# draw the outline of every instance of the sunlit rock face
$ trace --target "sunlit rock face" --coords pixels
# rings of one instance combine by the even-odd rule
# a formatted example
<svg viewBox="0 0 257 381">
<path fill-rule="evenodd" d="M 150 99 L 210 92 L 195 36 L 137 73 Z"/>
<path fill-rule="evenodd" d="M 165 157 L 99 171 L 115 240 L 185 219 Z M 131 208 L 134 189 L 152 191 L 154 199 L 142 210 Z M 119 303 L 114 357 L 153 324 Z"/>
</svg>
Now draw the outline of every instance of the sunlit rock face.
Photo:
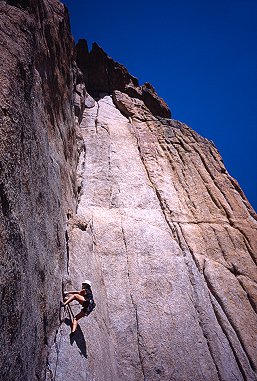
<svg viewBox="0 0 257 381">
<path fill-rule="evenodd" d="M 1 1 L 1 62 L 0 196 L 1 270 L 0 279 L 1 321 L 0 380 L 41 381 L 256 381 L 256 275 L 257 229 L 256 216 L 236 181 L 229 175 L 215 146 L 183 124 L 170 118 L 169 108 L 148 83 L 141 87 L 125 67 L 115 62 L 96 43 L 89 53 L 85 41 L 76 48 L 77 64 L 73 62 L 75 56 L 65 7 L 56 0 L 26 1 Z M 81 309 L 75 301 L 66 309 L 58 309 L 63 289 L 79 289 L 84 278 L 90 278 L 97 307 L 90 316 L 79 321 L 79 329 L 73 337 L 69 336 L 71 319 Z"/>
<path fill-rule="evenodd" d="M 69 264 L 70 280 L 77 289 L 85 277 L 92 279 L 97 309 L 80 323 L 81 329 L 72 341 L 68 338 L 70 310 L 66 311 L 64 323 L 58 337 L 61 347 L 58 360 L 56 350 L 52 351 L 50 360 L 52 371 L 56 371 L 56 380 L 69 380 L 76 362 L 76 380 L 108 380 L 147 381 L 163 380 L 186 381 L 205 380 L 212 381 L 255 380 L 256 354 L 256 274 L 255 270 L 256 252 L 256 216 L 236 182 L 228 174 L 214 145 L 178 121 L 154 117 L 142 101 L 115 90 L 111 96 L 107 95 L 97 100 L 94 106 L 85 109 L 80 127 L 85 146 L 79 160 L 78 177 L 82 180 L 77 213 L 70 219 L 69 232 L 70 260 Z M 73 312 L 80 310 L 73 302 Z"/>
</svg>

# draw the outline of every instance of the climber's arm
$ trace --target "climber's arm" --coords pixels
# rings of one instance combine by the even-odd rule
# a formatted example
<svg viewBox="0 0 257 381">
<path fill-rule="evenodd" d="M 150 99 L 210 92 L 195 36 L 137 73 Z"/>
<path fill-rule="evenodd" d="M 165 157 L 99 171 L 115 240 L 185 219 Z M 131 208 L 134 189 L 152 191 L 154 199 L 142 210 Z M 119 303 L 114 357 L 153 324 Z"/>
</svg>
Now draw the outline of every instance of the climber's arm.
<svg viewBox="0 0 257 381">
<path fill-rule="evenodd" d="M 70 294 L 80 294 L 80 291 L 65 291 L 64 293 L 65 295 Z"/>
</svg>

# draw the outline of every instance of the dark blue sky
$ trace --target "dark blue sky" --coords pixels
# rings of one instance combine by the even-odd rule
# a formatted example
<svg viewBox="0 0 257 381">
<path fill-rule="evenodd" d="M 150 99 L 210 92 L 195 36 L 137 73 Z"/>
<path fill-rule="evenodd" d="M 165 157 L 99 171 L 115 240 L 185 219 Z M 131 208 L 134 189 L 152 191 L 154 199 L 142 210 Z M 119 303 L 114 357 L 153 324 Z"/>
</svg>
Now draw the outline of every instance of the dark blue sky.
<svg viewBox="0 0 257 381">
<path fill-rule="evenodd" d="M 141 84 L 147 81 L 153 85 L 158 93 L 170 106 L 174 118 L 186 123 L 203 136 L 213 141 L 221 154 L 229 173 L 236 178 L 253 207 L 257 210 L 257 0 L 140 0 L 123 1 L 119 0 L 108 1 L 64 0 L 70 12 L 72 31 L 76 41 L 80 38 L 86 38 L 90 45 L 95 41 L 115 60 L 126 66 L 130 73 L 138 78 Z"/>
</svg>

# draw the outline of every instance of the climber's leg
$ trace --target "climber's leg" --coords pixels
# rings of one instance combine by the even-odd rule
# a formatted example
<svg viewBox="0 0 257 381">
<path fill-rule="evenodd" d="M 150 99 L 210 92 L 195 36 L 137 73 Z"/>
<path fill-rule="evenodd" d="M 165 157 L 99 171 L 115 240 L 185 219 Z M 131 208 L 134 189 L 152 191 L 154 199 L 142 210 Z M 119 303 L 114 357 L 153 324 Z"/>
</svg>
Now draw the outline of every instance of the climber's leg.
<svg viewBox="0 0 257 381">
<path fill-rule="evenodd" d="M 65 306 L 71 302 L 71 301 L 76 300 L 82 305 L 83 304 L 85 300 L 83 296 L 78 294 L 74 294 L 68 298 L 64 303 L 64 307 Z"/>
<path fill-rule="evenodd" d="M 70 296 L 63 304 L 63 305 L 67 305 L 68 304 L 75 299 L 74 295 Z"/>
<path fill-rule="evenodd" d="M 85 313 L 82 309 L 75 317 L 73 320 L 72 325 L 72 333 L 74 333 L 76 331 L 78 323 L 78 320 L 84 317 L 85 315 Z"/>
</svg>

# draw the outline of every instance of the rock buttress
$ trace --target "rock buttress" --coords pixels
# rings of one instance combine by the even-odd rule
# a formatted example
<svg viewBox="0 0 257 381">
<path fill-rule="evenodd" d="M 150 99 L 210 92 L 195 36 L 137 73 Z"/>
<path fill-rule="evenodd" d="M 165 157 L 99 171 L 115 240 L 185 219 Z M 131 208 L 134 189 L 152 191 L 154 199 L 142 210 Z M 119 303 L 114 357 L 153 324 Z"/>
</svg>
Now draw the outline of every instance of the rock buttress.
<svg viewBox="0 0 257 381">
<path fill-rule="evenodd" d="M 74 288 L 79 287 L 84 277 L 92 279 L 97 308 L 91 315 L 80 322 L 80 330 L 71 343 L 68 338 L 71 310 L 66 311 L 66 316 L 58 337 L 58 347 L 53 350 L 50 360 L 56 381 L 69 381 L 75 371 L 77 380 L 171 381 L 256 381 L 256 249 L 256 216 L 235 180 L 228 174 L 214 145 L 178 121 L 153 116 L 143 102 L 115 90 L 112 96 L 106 95 L 92 107 L 85 109 L 81 125 L 85 148 L 80 157 L 78 172 L 82 178 L 80 200 L 76 214 L 70 221 L 70 275 Z M 74 314 L 80 310 L 74 302 L 71 308 Z"/>
<path fill-rule="evenodd" d="M 61 297 L 62 279 L 67 267 L 66 245 L 65 238 L 67 209 L 75 209 L 75 193 L 77 152 L 72 104 L 73 78 L 71 68 L 71 60 L 73 52 L 73 41 L 71 37 L 68 16 L 63 5 L 56 0 L 42 1 L 13 1 L 0 1 L 1 76 L 0 107 L 0 216 L 1 253 L 0 294 L 1 309 L 0 332 L 1 352 L 0 356 L 1 370 L 1 380 L 9 381 L 18 380 L 44 380 L 47 351 L 47 345 L 53 341 L 53 334 L 58 325 L 59 301 Z"/>
</svg>

